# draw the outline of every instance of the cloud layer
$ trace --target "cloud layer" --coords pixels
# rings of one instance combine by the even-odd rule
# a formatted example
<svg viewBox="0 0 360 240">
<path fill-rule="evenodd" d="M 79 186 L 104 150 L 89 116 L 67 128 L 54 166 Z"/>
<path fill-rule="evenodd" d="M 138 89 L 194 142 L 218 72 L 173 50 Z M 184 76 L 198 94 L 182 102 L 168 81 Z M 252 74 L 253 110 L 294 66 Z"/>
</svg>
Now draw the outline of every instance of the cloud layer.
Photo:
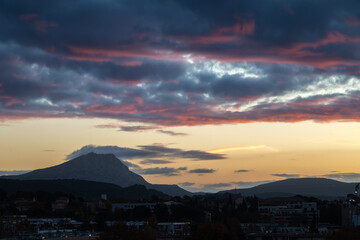
<svg viewBox="0 0 360 240">
<path fill-rule="evenodd" d="M 132 1 L 128 0 L 90 1 L 81 0 L 76 2 L 50 0 L 46 1 L 4 1 L 0 3 L 0 120 L 21 119 L 35 117 L 100 117 L 155 124 L 160 127 L 171 126 L 237 123 L 260 121 L 275 121 L 294 122 L 308 120 L 322 121 L 360 121 L 360 67 L 360 36 L 359 1 L 268 1 L 243 1 L 231 0 L 221 4 L 216 1 Z M 149 128 L 121 126 L 122 131 L 150 130 Z M 184 134 L 163 130 L 158 131 L 175 137 Z"/>
<path fill-rule="evenodd" d="M 172 162 L 168 159 L 189 159 L 193 161 L 212 160 L 222 160 L 227 158 L 221 154 L 209 153 L 204 151 L 196 150 L 184 150 L 177 148 L 170 148 L 163 145 L 155 144 L 153 145 L 141 145 L 136 148 L 126 148 L 115 146 L 102 146 L 88 145 L 81 148 L 67 155 L 66 159 L 69 160 L 73 159 L 82 155 L 87 154 L 92 152 L 100 154 L 104 154 L 111 153 L 120 159 L 124 160 L 133 159 L 146 159 L 141 162 L 145 164 L 155 163 L 160 164 L 168 163 Z M 162 159 L 147 159 L 149 158 L 164 158 Z"/>
</svg>

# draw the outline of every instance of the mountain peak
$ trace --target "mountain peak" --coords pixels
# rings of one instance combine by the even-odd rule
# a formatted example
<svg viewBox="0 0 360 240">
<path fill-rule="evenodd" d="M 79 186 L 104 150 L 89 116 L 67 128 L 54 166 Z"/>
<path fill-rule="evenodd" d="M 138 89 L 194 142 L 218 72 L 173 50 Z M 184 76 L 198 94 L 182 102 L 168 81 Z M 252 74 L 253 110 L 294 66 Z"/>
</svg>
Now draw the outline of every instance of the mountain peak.
<svg viewBox="0 0 360 240">
<path fill-rule="evenodd" d="M 114 154 L 100 154 L 91 152 L 72 159 L 58 165 L 47 168 L 35 170 L 25 174 L 14 176 L 8 176 L 5 178 L 24 180 L 45 180 L 68 179 L 75 179 L 99 182 L 110 183 L 118 185 L 122 187 L 126 187 L 134 185 L 144 185 L 145 187 L 161 191 L 167 194 L 174 196 L 191 195 L 191 193 L 175 185 L 153 185 L 149 183 L 141 176 L 129 170 L 129 168 L 122 163 Z"/>
<path fill-rule="evenodd" d="M 93 152 L 91 153 L 85 154 L 63 163 L 52 167 L 35 170 L 25 174 L 12 177 L 13 178 L 24 180 L 47 179 L 79 179 L 92 181 L 112 183 L 124 187 L 136 184 L 139 184 L 147 186 L 149 185 L 142 177 L 132 172 L 117 158 L 112 154 L 98 154 Z"/>
</svg>

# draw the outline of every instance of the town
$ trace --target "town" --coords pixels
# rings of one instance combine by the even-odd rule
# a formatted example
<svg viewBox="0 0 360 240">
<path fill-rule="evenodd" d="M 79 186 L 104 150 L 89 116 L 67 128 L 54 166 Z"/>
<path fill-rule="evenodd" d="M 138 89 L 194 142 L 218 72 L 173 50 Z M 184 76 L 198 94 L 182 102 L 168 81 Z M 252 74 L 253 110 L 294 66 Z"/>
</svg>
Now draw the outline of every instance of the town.
<svg viewBox="0 0 360 240">
<path fill-rule="evenodd" d="M 21 192 L 8 196 L 6 192 L 1 189 L 1 210 L 0 233 L 1 239 L 98 239 L 102 240 L 115 239 L 157 239 L 161 240 L 200 239 L 231 239 L 268 240 L 272 239 L 313 240 L 342 239 L 343 234 L 353 234 L 354 239 L 358 239 L 360 232 L 357 228 L 360 224 L 358 185 L 355 192 L 336 200 L 322 200 L 312 197 L 298 196 L 286 197 L 276 197 L 261 199 L 255 196 L 244 197 L 239 194 L 220 193 L 159 199 L 155 195 L 151 201 L 129 201 L 125 199 L 108 199 L 107 194 L 102 194 L 98 199 L 86 200 L 72 195 L 59 192 L 54 193 L 44 192 Z"/>
</svg>

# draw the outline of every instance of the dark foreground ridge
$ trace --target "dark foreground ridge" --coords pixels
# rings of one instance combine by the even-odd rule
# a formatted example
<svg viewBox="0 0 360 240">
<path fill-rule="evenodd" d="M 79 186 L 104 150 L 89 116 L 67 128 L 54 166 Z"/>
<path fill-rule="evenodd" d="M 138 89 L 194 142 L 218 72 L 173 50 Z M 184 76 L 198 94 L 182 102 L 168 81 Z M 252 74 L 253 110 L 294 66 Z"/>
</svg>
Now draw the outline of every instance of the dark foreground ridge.
<svg viewBox="0 0 360 240">
<path fill-rule="evenodd" d="M 135 185 L 124 188 L 114 184 L 82 180 L 73 179 L 51 180 L 22 180 L 4 179 L 0 179 L 0 189 L 2 189 L 10 195 L 16 194 L 18 192 L 30 192 L 34 193 L 41 192 L 48 192 L 53 193 L 60 192 L 69 194 L 86 199 L 96 199 L 102 194 L 106 194 L 110 198 L 120 198 L 130 200 L 137 200 L 139 199 L 150 200 L 154 197 L 165 199 L 169 198 L 169 196 L 157 190 L 149 189 L 142 185 Z"/>
</svg>

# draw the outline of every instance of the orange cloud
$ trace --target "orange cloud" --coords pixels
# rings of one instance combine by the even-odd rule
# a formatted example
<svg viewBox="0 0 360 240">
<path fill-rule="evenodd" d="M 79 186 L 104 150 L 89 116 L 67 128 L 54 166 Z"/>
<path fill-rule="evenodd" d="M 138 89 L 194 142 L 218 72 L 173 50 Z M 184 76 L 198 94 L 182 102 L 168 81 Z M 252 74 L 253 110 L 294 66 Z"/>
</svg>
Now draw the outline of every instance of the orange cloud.
<svg viewBox="0 0 360 240">
<path fill-rule="evenodd" d="M 207 151 L 208 152 L 213 153 L 217 153 L 230 151 L 245 150 L 255 150 L 264 149 L 272 151 L 278 151 L 277 149 L 270 147 L 269 147 L 265 145 L 257 145 L 253 146 L 242 146 L 226 147 L 214 149 Z"/>
</svg>

